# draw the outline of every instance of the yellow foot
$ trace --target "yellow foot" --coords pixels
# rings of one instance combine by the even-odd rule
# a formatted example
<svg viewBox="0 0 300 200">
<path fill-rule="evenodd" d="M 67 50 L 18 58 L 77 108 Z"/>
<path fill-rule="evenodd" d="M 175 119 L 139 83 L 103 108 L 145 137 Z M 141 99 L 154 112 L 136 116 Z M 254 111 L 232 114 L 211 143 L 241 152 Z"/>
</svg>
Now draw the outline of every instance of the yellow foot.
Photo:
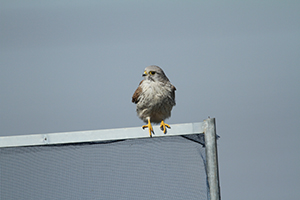
<svg viewBox="0 0 300 200">
<path fill-rule="evenodd" d="M 152 126 L 150 122 L 150 119 L 148 119 L 148 124 L 147 125 L 143 125 L 142 128 L 145 129 L 143 128 L 148 128 L 149 130 L 149 134 L 151 138 L 152 136 L 153 129 Z"/>
<path fill-rule="evenodd" d="M 170 128 L 171 127 L 167 124 L 163 122 L 165 121 L 162 120 L 160 126 L 160 128 L 163 127 L 163 132 L 166 133 L 166 127 Z"/>
</svg>

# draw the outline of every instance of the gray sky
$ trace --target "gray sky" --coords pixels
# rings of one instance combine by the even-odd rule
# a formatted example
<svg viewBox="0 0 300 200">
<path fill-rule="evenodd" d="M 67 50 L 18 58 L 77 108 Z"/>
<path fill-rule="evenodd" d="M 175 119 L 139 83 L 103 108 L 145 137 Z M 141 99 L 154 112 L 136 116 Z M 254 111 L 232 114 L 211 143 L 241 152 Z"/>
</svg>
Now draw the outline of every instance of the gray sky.
<svg viewBox="0 0 300 200">
<path fill-rule="evenodd" d="M 154 64 L 162 68 L 177 89 L 176 97 L 177 103 L 172 112 L 172 117 L 166 121 L 170 124 L 202 121 L 209 116 L 217 118 L 217 132 L 221 137 L 218 144 L 219 148 L 221 192 L 223 199 L 242 199 L 246 200 L 261 199 L 300 199 L 300 162 L 299 158 L 300 100 L 300 36 L 300 1 L 230 1 L 224 2 L 190 1 L 58 1 L 39 2 L 35 1 L 0 0 L 0 39 L 1 45 L 0 64 L 1 68 L 0 79 L 0 136 L 114 128 L 142 126 L 143 122 L 136 116 L 135 105 L 131 103 L 131 96 L 142 79 L 141 74 L 146 66 Z"/>
</svg>

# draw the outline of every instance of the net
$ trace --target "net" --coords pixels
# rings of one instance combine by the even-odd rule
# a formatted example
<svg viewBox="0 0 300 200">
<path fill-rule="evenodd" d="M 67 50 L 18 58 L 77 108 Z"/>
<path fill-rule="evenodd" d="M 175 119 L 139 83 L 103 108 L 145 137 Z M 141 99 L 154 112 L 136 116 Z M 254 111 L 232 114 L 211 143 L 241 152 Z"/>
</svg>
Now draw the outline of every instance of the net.
<svg viewBox="0 0 300 200">
<path fill-rule="evenodd" d="M 192 135 L 150 138 L 132 139 L 106 142 L 40 146 L 0 148 L 0 199 L 107 199 L 137 199 L 141 200 L 152 199 L 188 199 L 208 199 L 207 177 L 205 166 L 205 148 L 203 144 L 203 134 L 196 134 Z"/>
</svg>

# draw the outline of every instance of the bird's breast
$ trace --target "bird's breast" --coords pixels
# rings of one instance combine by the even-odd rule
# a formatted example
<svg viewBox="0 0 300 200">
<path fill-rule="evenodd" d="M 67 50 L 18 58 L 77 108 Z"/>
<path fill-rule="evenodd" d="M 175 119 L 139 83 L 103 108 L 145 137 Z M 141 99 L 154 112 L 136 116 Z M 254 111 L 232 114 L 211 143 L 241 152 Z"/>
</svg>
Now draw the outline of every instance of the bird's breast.
<svg viewBox="0 0 300 200">
<path fill-rule="evenodd" d="M 160 104 L 164 102 L 169 99 L 171 100 L 171 95 L 172 91 L 171 84 L 168 85 L 168 84 L 159 83 L 151 81 L 143 81 L 142 85 L 141 83 L 142 92 L 140 96 L 140 101 L 144 103 L 152 104 Z"/>
</svg>

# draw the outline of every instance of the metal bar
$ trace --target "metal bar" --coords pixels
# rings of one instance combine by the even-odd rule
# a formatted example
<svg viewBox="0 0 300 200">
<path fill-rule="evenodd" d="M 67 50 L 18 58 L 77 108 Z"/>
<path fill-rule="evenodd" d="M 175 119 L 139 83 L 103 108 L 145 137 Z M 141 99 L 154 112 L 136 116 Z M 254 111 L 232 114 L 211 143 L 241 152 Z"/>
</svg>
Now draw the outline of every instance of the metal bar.
<svg viewBox="0 0 300 200">
<path fill-rule="evenodd" d="M 0 137 L 0 148 L 4 147 L 31 146 L 38 145 L 63 144 L 72 143 L 91 142 L 106 141 L 127 139 L 142 138 L 148 138 L 149 134 L 148 130 L 144 130 L 140 127 L 135 127 L 131 128 L 110 129 L 98 130 L 83 131 L 69 132 L 54 133 L 44 134 L 23 135 L 15 136 L 8 136 Z M 171 136 L 180 135 L 198 134 L 204 132 L 203 125 L 204 122 L 199 122 L 197 123 L 193 123 L 175 124 L 171 125 L 171 129 L 167 129 L 167 133 L 165 134 L 160 130 L 159 126 L 153 126 L 154 132 L 153 137 Z"/>
<path fill-rule="evenodd" d="M 204 133 L 205 137 L 205 141 L 206 161 L 206 165 L 207 173 L 209 188 L 210 200 L 219 200 L 221 199 L 220 195 L 219 176 L 218 163 L 217 144 L 216 127 L 215 122 L 215 118 L 209 118 L 204 121 L 205 123 L 204 127 L 205 129 Z"/>
</svg>

